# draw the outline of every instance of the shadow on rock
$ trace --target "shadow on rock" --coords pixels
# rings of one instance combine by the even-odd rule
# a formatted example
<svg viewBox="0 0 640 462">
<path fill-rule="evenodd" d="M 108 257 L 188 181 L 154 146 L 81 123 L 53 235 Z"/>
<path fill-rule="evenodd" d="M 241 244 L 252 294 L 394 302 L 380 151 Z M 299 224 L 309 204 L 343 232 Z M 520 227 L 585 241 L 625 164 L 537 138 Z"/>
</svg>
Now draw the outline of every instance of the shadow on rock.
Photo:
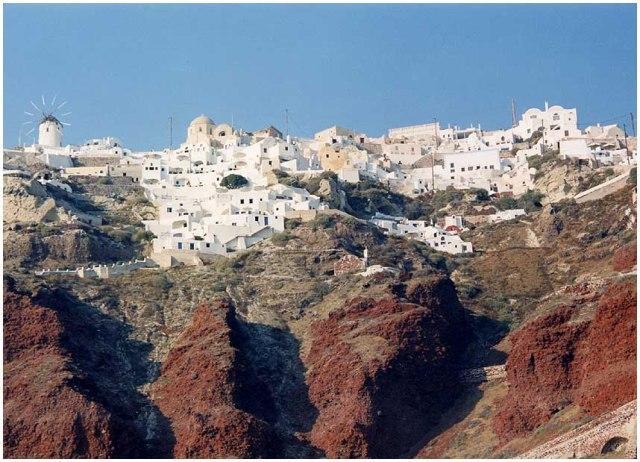
<svg viewBox="0 0 640 462">
<path fill-rule="evenodd" d="M 251 323 L 235 320 L 233 343 L 239 352 L 243 366 L 236 399 L 240 407 L 273 425 L 282 436 L 284 443 L 284 457 L 311 457 L 322 456 L 321 452 L 299 437 L 299 434 L 310 431 L 318 415 L 317 408 L 310 402 L 308 387 L 305 381 L 305 368 L 300 358 L 300 342 L 288 331 L 263 324 Z"/>
<path fill-rule="evenodd" d="M 63 326 L 62 344 L 70 353 L 74 372 L 70 385 L 90 400 L 101 404 L 112 416 L 115 453 L 119 457 L 170 457 L 175 440 L 168 421 L 157 408 L 138 388 L 152 381 L 157 376 L 159 364 L 148 359 L 152 348 L 150 344 L 130 338 L 132 327 L 101 312 L 91 305 L 84 303 L 60 289 L 50 291 L 42 291 L 33 299 L 36 303 L 56 310 Z"/>
</svg>

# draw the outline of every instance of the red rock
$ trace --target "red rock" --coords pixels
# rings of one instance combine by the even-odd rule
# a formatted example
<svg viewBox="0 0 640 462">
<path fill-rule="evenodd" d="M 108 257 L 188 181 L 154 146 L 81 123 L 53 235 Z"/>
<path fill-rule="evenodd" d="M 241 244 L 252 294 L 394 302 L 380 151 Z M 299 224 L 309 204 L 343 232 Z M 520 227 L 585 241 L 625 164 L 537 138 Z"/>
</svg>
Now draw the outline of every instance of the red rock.
<svg viewBox="0 0 640 462">
<path fill-rule="evenodd" d="M 635 242 L 623 246 L 614 252 L 613 260 L 612 264 L 614 271 L 624 272 L 629 271 L 637 264 L 637 247 Z"/>
<path fill-rule="evenodd" d="M 580 365 L 581 382 L 575 393 L 575 401 L 591 415 L 599 415 L 614 409 L 636 397 L 636 343 L 637 321 L 636 288 L 634 283 L 614 284 L 600 300 L 598 311 L 590 325 L 585 339 L 581 344 L 576 360 Z"/>
<path fill-rule="evenodd" d="M 232 330 L 230 326 L 233 315 L 232 306 L 226 302 L 198 306 L 193 315 L 191 325 L 185 329 L 163 364 L 160 376 L 152 387 L 152 398 L 162 412 L 170 421 L 175 436 L 174 457 L 185 458 L 222 458 L 267 457 L 274 454 L 278 446 L 278 439 L 269 425 L 251 414 L 239 409 L 235 401 L 238 390 L 238 353 L 232 344 Z"/>
<path fill-rule="evenodd" d="M 328 457 L 397 457 L 405 454 L 422 438 L 458 390 L 452 366 L 459 348 L 455 341 L 455 328 L 462 334 L 465 330 L 464 323 L 457 318 L 462 311 L 450 281 L 442 279 L 411 287 L 393 288 L 397 294 L 406 294 L 407 301 L 402 301 L 397 297 L 379 300 L 357 299 L 345 304 L 344 308 L 332 312 L 328 319 L 315 322 L 311 328 L 311 347 L 305 362 L 309 370 L 307 377 L 310 399 L 320 412 L 309 436 L 311 442 L 324 451 Z"/>
<path fill-rule="evenodd" d="M 635 399 L 636 377 L 636 290 L 634 282 L 611 285 L 601 298 L 593 321 L 571 322 L 572 308 L 562 307 L 550 314 L 530 322 L 510 336 L 512 346 L 506 366 L 509 390 L 493 422 L 495 431 L 503 441 L 527 434 L 550 419 L 553 414 L 574 402 L 594 417 Z"/>
<path fill-rule="evenodd" d="M 79 457 L 98 458 L 113 457 L 117 455 L 117 449 L 114 445 L 114 424 L 111 414 L 100 404 L 83 395 L 74 385 L 76 374 L 72 365 L 71 353 L 62 346 L 63 327 L 55 310 L 32 303 L 28 297 L 5 291 L 3 316 L 4 334 L 4 456 L 8 458 L 71 458 Z"/>
</svg>

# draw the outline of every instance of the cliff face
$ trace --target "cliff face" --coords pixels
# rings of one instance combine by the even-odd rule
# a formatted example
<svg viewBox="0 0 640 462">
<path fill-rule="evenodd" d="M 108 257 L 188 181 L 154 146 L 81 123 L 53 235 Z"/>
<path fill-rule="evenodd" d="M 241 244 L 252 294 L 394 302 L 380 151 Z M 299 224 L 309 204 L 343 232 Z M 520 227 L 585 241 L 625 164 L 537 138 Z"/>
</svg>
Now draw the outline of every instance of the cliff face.
<svg viewBox="0 0 640 462">
<path fill-rule="evenodd" d="M 132 457 L 165 456 L 171 440 L 171 431 L 164 418 L 138 389 L 153 375 L 154 364 L 147 359 L 149 345 L 128 338 L 131 328 L 58 290 L 39 289 L 34 295 L 16 293 L 9 282 L 5 288 L 4 307 L 4 423 L 5 457 Z"/>
<path fill-rule="evenodd" d="M 159 377 L 153 386 L 152 397 L 162 412 L 169 420 L 174 431 L 175 441 L 172 456 L 182 458 L 237 458 L 274 457 L 278 449 L 278 438 L 269 424 L 240 409 L 237 403 L 241 370 L 240 358 L 232 343 L 233 308 L 227 301 L 200 305 L 194 313 L 191 324 L 186 328 L 166 358 Z"/>
<path fill-rule="evenodd" d="M 454 368 L 458 352 L 464 343 L 465 323 L 452 283 L 447 279 L 409 286 L 399 285 L 393 287 L 394 297 L 377 300 L 362 298 L 351 301 L 324 320 L 315 322 L 311 329 L 311 347 L 305 362 L 309 368 L 308 379 L 310 399 L 320 412 L 310 434 L 311 441 L 326 452 L 327 457 L 397 457 L 406 454 L 424 435 L 458 391 Z"/>
<path fill-rule="evenodd" d="M 5 291 L 4 304 L 4 456 L 12 458 L 40 457 L 47 458 L 91 457 L 96 458 L 113 457 L 116 453 L 116 425 L 113 416 L 104 406 L 79 391 L 76 386 L 77 373 L 74 369 L 72 355 L 63 345 L 63 326 L 58 315 L 54 310 L 32 303 L 28 297 Z"/>
<path fill-rule="evenodd" d="M 549 420 L 551 416 L 569 404 L 574 403 L 580 406 L 591 415 L 596 416 L 613 409 L 635 398 L 636 378 L 635 372 L 636 358 L 636 291 L 634 282 L 612 284 L 601 297 L 595 316 L 592 320 L 576 320 L 576 310 L 571 307 L 561 307 L 552 313 L 530 322 L 511 336 L 512 349 L 506 365 L 509 390 L 494 421 L 494 429 L 504 442 L 514 437 L 525 435 Z"/>
</svg>

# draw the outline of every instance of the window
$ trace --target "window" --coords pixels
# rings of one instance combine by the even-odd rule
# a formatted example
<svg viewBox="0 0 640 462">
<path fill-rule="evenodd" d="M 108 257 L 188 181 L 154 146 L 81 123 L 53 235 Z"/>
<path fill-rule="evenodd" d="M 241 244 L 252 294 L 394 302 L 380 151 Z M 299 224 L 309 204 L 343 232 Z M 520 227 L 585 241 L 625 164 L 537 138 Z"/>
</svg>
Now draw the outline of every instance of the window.
<svg viewBox="0 0 640 462">
<path fill-rule="evenodd" d="M 265 217 L 264 220 L 264 224 L 267 225 L 268 225 L 268 217 Z"/>
<path fill-rule="evenodd" d="M 253 203 L 253 199 L 251 197 L 249 200 L 250 205 L 251 204 Z"/>
<path fill-rule="evenodd" d="M 450 168 L 454 168 L 454 163 L 450 163 Z"/>
<path fill-rule="evenodd" d="M 462 166 L 461 171 L 464 172 L 465 170 L 464 166 L 463 168 Z"/>
<path fill-rule="evenodd" d="M 171 213 L 172 212 L 172 208 L 171 207 L 167 207 L 167 213 Z"/>
<path fill-rule="evenodd" d="M 564 133 L 565 136 L 569 136 L 569 131 L 567 130 L 565 130 Z"/>
<path fill-rule="evenodd" d="M 240 204 L 244 204 L 245 202 L 245 200 L 244 199 L 240 199 Z"/>
<path fill-rule="evenodd" d="M 208 243 L 205 243 L 206 248 L 210 248 L 210 243 L 206 242 Z"/>
<path fill-rule="evenodd" d="M 494 166 L 492 165 L 491 164 L 489 168 L 491 169 L 494 169 Z"/>
<path fill-rule="evenodd" d="M 182 248 L 182 243 L 180 242 L 177 243 L 177 247 L 180 251 Z"/>
<path fill-rule="evenodd" d="M 190 250 L 194 250 L 195 249 L 195 245 L 194 243 L 190 243 L 189 246 Z"/>
<path fill-rule="evenodd" d="M 267 148 L 263 148 L 263 153 L 267 153 Z"/>
<path fill-rule="evenodd" d="M 560 120 L 560 117 L 558 113 L 554 113 L 553 118 L 554 121 Z"/>
<path fill-rule="evenodd" d="M 285 151 L 288 151 L 289 147 L 288 149 L 288 146 L 285 146 Z"/>
<path fill-rule="evenodd" d="M 254 217 L 256 222 L 260 221 L 259 220 L 259 217 L 257 216 Z"/>
</svg>

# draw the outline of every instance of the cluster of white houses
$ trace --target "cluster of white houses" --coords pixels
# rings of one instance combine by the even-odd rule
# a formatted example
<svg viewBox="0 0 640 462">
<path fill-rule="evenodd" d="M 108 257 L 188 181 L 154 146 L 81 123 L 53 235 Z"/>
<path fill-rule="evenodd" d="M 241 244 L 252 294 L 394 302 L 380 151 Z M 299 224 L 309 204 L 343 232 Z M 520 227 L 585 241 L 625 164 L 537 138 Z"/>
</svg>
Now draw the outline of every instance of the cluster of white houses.
<svg viewBox="0 0 640 462">
<path fill-rule="evenodd" d="M 562 157 L 596 161 L 602 164 L 635 163 L 635 151 L 628 148 L 626 134 L 616 126 L 592 126 L 583 131 L 577 127 L 577 110 L 545 105 L 544 109 L 528 109 L 511 129 L 484 131 L 479 127 L 442 127 L 436 123 L 390 129 L 385 137 L 373 138 L 350 129 L 334 126 L 317 133 L 310 139 L 285 137 L 274 126 L 248 133 L 225 123 L 217 124 L 204 115 L 196 118 L 188 126 L 186 140 L 175 150 L 132 152 L 114 138 L 93 139 L 80 146 L 62 146 L 62 125 L 54 116 L 47 116 L 40 122 L 38 142 L 15 150 L 5 150 L 5 154 L 28 153 L 51 167 L 62 169 L 62 176 L 95 176 L 128 177 L 141 184 L 159 210 L 159 219 L 145 222 L 146 228 L 156 236 L 153 243 L 155 253 L 182 255 L 226 254 L 246 248 L 284 229 L 284 218 L 310 217 L 327 206 L 307 190 L 280 185 L 272 171 L 279 170 L 294 174 L 318 175 L 325 171 L 335 172 L 343 181 L 356 182 L 366 177 L 381 181 L 393 190 L 411 195 L 454 187 L 458 189 L 481 188 L 492 194 L 520 195 L 533 187 L 534 169 L 529 167 L 528 158 L 543 153 L 545 148 L 557 149 Z M 451 253 L 472 252 L 472 245 L 453 233 L 439 227 L 396 217 L 376 216 L 371 221 L 390 233 L 420 239 L 436 249 Z M 241 184 L 229 184 L 225 178 L 232 174 L 243 178 Z"/>
<path fill-rule="evenodd" d="M 473 248 L 471 243 L 463 241 L 456 231 L 447 231 L 437 226 L 429 225 L 426 221 L 420 220 L 410 220 L 403 217 L 396 217 L 377 213 L 370 221 L 377 226 L 384 230 L 385 234 L 396 236 L 401 236 L 420 241 L 425 243 L 436 250 L 452 254 L 473 253 Z"/>
</svg>

